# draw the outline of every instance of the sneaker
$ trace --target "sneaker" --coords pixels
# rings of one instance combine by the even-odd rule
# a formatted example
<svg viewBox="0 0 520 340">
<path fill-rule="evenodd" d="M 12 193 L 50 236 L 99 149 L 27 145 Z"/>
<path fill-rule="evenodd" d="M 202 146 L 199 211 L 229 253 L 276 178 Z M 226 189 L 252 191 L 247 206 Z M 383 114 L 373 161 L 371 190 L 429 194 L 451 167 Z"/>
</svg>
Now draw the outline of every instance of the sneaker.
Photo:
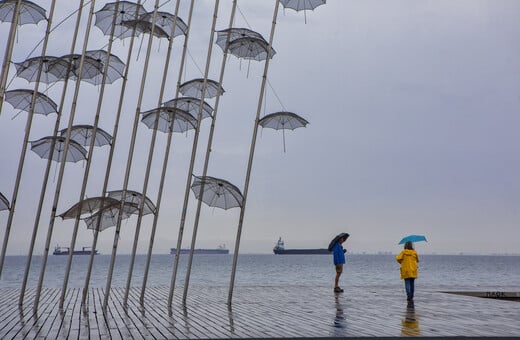
<svg viewBox="0 0 520 340">
<path fill-rule="evenodd" d="M 340 293 L 345 291 L 339 287 L 335 287 L 334 290 L 335 293 Z"/>
</svg>

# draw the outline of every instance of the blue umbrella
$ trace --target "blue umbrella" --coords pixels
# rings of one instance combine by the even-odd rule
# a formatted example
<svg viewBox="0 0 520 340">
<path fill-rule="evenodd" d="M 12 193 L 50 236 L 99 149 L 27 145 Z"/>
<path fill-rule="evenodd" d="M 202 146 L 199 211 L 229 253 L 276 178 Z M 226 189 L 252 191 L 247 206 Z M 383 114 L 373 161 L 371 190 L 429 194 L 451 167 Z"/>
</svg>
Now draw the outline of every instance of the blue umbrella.
<svg viewBox="0 0 520 340">
<path fill-rule="evenodd" d="M 400 241 L 398 244 L 403 244 L 409 241 L 413 242 L 426 241 L 427 241 L 425 236 L 421 235 L 409 235 L 400 240 L 402 241 Z"/>
</svg>

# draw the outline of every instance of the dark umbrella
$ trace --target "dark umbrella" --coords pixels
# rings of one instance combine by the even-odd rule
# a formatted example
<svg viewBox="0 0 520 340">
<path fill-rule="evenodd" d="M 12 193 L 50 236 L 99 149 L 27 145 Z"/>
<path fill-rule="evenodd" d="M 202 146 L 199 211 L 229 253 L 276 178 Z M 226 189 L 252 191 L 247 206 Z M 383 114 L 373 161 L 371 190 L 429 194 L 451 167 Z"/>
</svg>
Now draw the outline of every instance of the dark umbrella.
<svg viewBox="0 0 520 340">
<path fill-rule="evenodd" d="M 265 60 L 269 56 L 270 60 L 277 52 L 272 48 L 270 49 L 270 53 L 268 53 L 269 44 L 264 40 L 257 38 L 249 37 L 244 38 L 240 38 L 230 42 L 227 48 L 228 52 L 239 58 L 260 61 Z"/>
<path fill-rule="evenodd" d="M 155 23 L 156 27 L 160 28 L 169 36 L 173 29 L 174 22 L 176 21 L 176 24 L 174 33 L 174 37 L 186 34 L 187 26 L 182 19 L 174 15 L 167 12 L 163 12 L 159 11 L 156 16 Z M 138 19 L 153 23 L 153 12 L 149 13 L 145 13 Z"/>
<path fill-rule="evenodd" d="M 195 178 L 191 187 L 197 199 L 201 200 L 209 206 L 221 208 L 225 210 L 236 207 L 241 207 L 243 202 L 243 197 L 240 191 L 236 186 L 225 180 L 208 176 L 202 177 L 194 176 Z"/>
<path fill-rule="evenodd" d="M 344 237 L 348 238 L 350 235 L 347 233 L 340 233 L 333 238 L 329 244 L 328 249 L 330 251 L 332 251 L 334 244 L 339 241 L 339 239 Z"/>
<path fill-rule="evenodd" d="M 32 2 L 26 0 L 22 0 L 20 5 L 18 21 L 18 25 L 31 24 L 36 24 L 43 20 L 46 20 L 46 14 L 45 9 L 39 6 Z M 5 0 L 0 2 L 0 21 L 5 22 L 13 22 L 13 16 L 18 0 Z"/>
<path fill-rule="evenodd" d="M 68 219 L 75 218 L 79 215 L 80 216 L 87 213 L 91 215 L 99 211 L 102 207 L 106 207 L 116 203 L 121 203 L 117 199 L 109 197 L 92 197 L 80 201 L 61 214 L 59 216 L 63 219 Z"/>
<path fill-rule="evenodd" d="M 155 120 L 159 114 L 157 128 L 160 132 L 169 133 L 172 128 L 172 120 L 174 121 L 173 126 L 173 132 L 185 132 L 192 129 L 195 129 L 197 121 L 190 113 L 180 109 L 175 109 L 172 107 L 163 107 L 151 110 L 142 113 L 143 116 L 141 121 L 152 130 L 155 126 Z"/>
<path fill-rule="evenodd" d="M 136 205 L 138 208 L 142 199 L 144 199 L 143 215 L 147 214 L 154 213 L 156 208 L 152 201 L 148 197 L 144 197 L 141 193 L 134 191 L 130 190 L 126 190 L 125 200 L 125 204 L 130 203 Z M 118 190 L 114 191 L 107 192 L 109 197 L 114 198 L 118 200 L 122 200 L 123 196 L 123 190 Z"/>
<path fill-rule="evenodd" d="M 267 44 L 267 42 L 261 34 L 246 28 L 229 28 L 217 32 L 217 38 L 215 43 L 222 48 L 223 51 L 225 51 L 226 45 L 226 41 L 228 41 L 228 35 L 229 37 L 229 44 L 236 40 L 242 38 L 255 38 L 259 39 L 263 41 Z"/>
<path fill-rule="evenodd" d="M 180 93 L 187 97 L 193 97 L 200 98 L 204 87 L 204 78 L 197 78 L 186 82 L 182 84 L 179 88 Z M 206 85 L 204 95 L 205 98 L 213 98 L 220 94 L 221 95 L 225 92 L 224 89 L 220 87 L 219 83 L 210 79 L 206 79 Z"/>
<path fill-rule="evenodd" d="M 1 192 L 0 195 L 0 211 L 5 210 L 10 210 L 10 205 L 8 200 Z"/>
<path fill-rule="evenodd" d="M 200 104 L 201 100 L 197 98 L 191 97 L 181 97 L 174 99 L 170 100 L 164 103 L 164 106 L 169 107 L 174 107 L 185 111 L 190 113 L 196 118 L 200 109 Z M 210 105 L 203 101 L 202 110 L 202 119 L 207 118 L 212 116 L 213 109 Z"/>
<path fill-rule="evenodd" d="M 29 112 L 31 105 L 32 99 L 34 92 L 33 90 L 22 89 L 18 89 L 5 92 L 5 101 L 11 104 L 14 108 L 28 112 Z M 51 113 L 57 113 L 57 104 L 51 99 L 47 96 L 37 91 L 36 95 L 34 107 L 34 114 L 40 114 L 47 115 Z"/>
<path fill-rule="evenodd" d="M 282 130 L 283 135 L 284 153 L 286 149 L 285 144 L 285 130 L 288 129 L 293 130 L 300 127 L 305 127 L 309 122 L 295 113 L 283 111 L 270 114 L 265 116 L 259 120 L 258 124 L 264 128 L 271 128 L 277 130 Z"/>
</svg>

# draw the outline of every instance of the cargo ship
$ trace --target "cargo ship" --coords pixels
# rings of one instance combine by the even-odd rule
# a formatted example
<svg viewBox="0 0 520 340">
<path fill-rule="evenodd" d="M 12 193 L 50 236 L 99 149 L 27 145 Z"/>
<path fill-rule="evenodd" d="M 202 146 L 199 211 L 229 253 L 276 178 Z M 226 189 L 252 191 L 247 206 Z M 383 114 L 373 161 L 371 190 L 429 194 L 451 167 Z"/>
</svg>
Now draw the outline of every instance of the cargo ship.
<svg viewBox="0 0 520 340">
<path fill-rule="evenodd" d="M 284 241 L 280 237 L 276 245 L 273 249 L 274 254 L 279 255 L 325 255 L 332 254 L 326 248 L 304 249 L 285 249 Z"/>
<path fill-rule="evenodd" d="M 224 255 L 229 254 L 229 249 L 226 248 L 224 244 L 218 246 L 218 248 L 212 249 L 197 248 L 192 252 L 195 254 L 203 254 L 220 255 Z M 190 249 L 186 249 L 182 248 L 181 247 L 180 254 L 188 254 L 190 253 Z M 176 253 L 176 248 L 170 248 L 170 254 L 175 255 Z"/>
<path fill-rule="evenodd" d="M 59 245 L 54 248 L 53 256 L 54 255 L 69 255 L 70 251 L 70 247 L 60 247 Z M 91 247 L 84 247 L 80 250 L 75 250 L 73 251 L 73 255 L 89 255 L 93 252 Z M 94 254 L 97 255 L 99 254 L 97 250 L 94 250 Z"/>
</svg>

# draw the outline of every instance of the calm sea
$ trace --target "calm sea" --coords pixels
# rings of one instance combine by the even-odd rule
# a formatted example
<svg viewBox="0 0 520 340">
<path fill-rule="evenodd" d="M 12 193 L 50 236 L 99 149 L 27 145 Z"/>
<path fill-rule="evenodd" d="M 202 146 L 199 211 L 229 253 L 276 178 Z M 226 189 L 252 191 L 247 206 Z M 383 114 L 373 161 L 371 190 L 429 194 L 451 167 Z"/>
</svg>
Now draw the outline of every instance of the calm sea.
<svg viewBox="0 0 520 340">
<path fill-rule="evenodd" d="M 422 255 L 420 265 L 417 286 L 430 289 L 520 290 L 520 256 Z M 289 285 L 312 286 L 331 286 L 334 273 L 331 256 L 325 255 L 245 255 L 239 256 L 236 278 L 236 286 L 285 286 Z M 364 288 L 371 288 L 395 286 L 401 287 L 402 283 L 399 278 L 399 265 L 395 262 L 394 255 L 349 255 L 341 282 L 344 286 Z M 190 286 L 228 286 L 231 272 L 232 255 L 195 255 L 190 280 Z M 168 286 L 170 282 L 174 259 L 173 255 L 153 255 L 148 280 L 148 286 Z M 26 256 L 7 256 L 5 262 L 4 268 L 0 282 L 0 288 L 20 288 L 26 264 Z M 50 256 L 48 259 L 44 282 L 45 287 L 60 288 L 63 283 L 64 272 L 68 256 Z M 90 256 L 75 256 L 70 277 L 69 288 L 83 287 Z M 110 255 L 96 255 L 90 287 L 105 287 Z M 128 276 L 130 260 L 130 255 L 117 255 L 111 287 L 124 287 Z M 141 286 L 145 266 L 146 256 L 137 254 L 131 282 L 133 286 Z M 42 258 L 34 257 L 31 268 L 28 287 L 35 287 L 38 281 Z M 181 255 L 177 278 L 178 285 L 184 285 L 188 255 Z"/>
</svg>

